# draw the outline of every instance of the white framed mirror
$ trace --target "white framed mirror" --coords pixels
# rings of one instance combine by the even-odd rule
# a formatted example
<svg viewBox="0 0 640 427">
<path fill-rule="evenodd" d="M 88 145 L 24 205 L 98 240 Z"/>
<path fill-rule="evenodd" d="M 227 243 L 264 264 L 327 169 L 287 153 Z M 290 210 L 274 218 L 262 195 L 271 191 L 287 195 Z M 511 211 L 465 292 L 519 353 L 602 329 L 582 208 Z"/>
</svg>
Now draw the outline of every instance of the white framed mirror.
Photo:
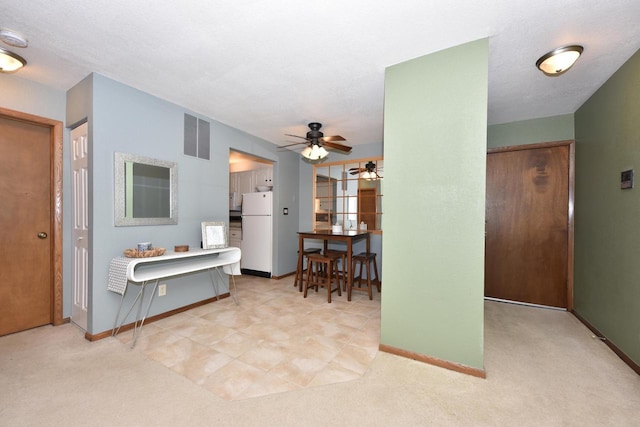
<svg viewBox="0 0 640 427">
<path fill-rule="evenodd" d="M 115 152 L 114 165 L 115 189 L 114 210 L 114 220 L 115 226 L 129 226 L 177 224 L 178 218 L 177 211 L 177 163 L 135 155 Z"/>
</svg>

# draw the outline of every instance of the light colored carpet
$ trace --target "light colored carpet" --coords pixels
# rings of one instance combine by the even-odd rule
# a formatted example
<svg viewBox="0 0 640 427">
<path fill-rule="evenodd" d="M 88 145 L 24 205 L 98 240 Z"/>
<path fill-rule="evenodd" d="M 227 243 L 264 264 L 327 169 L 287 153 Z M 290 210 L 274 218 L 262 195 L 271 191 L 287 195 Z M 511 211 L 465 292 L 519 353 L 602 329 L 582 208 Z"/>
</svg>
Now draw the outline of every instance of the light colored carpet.
<svg viewBox="0 0 640 427">
<path fill-rule="evenodd" d="M 495 302 L 485 302 L 485 366 L 488 379 L 480 379 L 380 352 L 367 373 L 357 380 L 238 401 L 226 401 L 113 338 L 89 343 L 75 326 L 43 327 L 0 338 L 0 426 L 366 426 L 636 426 L 640 424 L 640 378 L 569 313 Z"/>
</svg>

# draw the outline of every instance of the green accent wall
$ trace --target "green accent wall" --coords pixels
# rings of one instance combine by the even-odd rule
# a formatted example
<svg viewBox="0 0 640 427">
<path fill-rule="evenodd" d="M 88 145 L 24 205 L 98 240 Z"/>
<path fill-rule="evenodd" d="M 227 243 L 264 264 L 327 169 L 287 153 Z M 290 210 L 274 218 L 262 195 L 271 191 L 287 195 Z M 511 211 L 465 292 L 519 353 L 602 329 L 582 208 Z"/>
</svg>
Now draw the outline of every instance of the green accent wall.
<svg viewBox="0 0 640 427">
<path fill-rule="evenodd" d="M 488 126 L 487 131 L 487 147 L 492 148 L 530 144 L 555 141 L 574 140 L 574 114 L 561 115 L 520 121 L 502 124 Z"/>
<path fill-rule="evenodd" d="M 483 370 L 484 250 L 484 233 L 488 70 L 488 39 L 482 39 L 389 67 L 386 71 L 384 122 L 385 197 L 383 247 L 385 266 L 383 285 L 381 343 L 404 350 Z"/>
<path fill-rule="evenodd" d="M 640 173 L 640 50 L 610 78 L 575 114 L 576 138 L 575 257 L 575 311 L 600 331 L 608 340 L 619 348 L 636 363 L 640 365 L 640 183 L 636 182 L 635 189 L 620 190 L 620 172 L 634 168 L 637 182 Z"/>
</svg>

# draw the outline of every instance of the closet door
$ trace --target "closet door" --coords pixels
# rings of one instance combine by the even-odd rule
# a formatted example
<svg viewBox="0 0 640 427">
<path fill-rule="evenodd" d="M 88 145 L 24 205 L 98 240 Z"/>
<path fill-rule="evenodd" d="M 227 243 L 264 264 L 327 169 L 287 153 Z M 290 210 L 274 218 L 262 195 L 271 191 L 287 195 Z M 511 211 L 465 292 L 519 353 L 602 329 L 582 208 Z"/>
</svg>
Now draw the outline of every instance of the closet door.
<svg viewBox="0 0 640 427">
<path fill-rule="evenodd" d="M 88 155 L 89 151 L 88 138 L 88 124 L 84 123 L 71 131 L 71 148 L 72 190 L 73 207 L 72 220 L 73 227 L 72 232 L 73 246 L 73 288 L 72 321 L 86 331 L 87 327 L 88 307 L 88 276 L 89 244 L 88 239 L 89 235 L 88 212 Z"/>
<path fill-rule="evenodd" d="M 545 146 L 541 144 L 531 147 L 515 147 L 511 150 L 500 150 L 487 153 L 485 296 L 494 298 L 556 307 L 567 308 L 570 302 L 570 265 L 572 250 L 572 231 L 570 219 L 570 195 L 572 195 L 571 160 L 572 145 L 568 144 Z"/>
</svg>

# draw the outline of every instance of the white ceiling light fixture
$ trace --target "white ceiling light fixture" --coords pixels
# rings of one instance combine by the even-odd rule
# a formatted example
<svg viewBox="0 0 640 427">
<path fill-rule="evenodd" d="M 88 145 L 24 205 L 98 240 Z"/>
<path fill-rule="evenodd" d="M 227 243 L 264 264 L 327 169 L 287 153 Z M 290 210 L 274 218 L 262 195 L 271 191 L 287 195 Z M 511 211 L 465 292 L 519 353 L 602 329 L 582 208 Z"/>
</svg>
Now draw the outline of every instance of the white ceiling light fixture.
<svg viewBox="0 0 640 427">
<path fill-rule="evenodd" d="M 27 64 L 26 60 L 20 56 L 10 51 L 0 48 L 0 73 L 12 73 L 18 70 L 23 67 Z"/>
<path fill-rule="evenodd" d="M 325 148 L 320 146 L 316 144 L 311 145 L 313 146 L 307 146 L 301 153 L 302 157 L 312 161 L 316 161 L 321 160 L 327 157 L 329 153 Z"/>
<path fill-rule="evenodd" d="M 583 47 L 579 45 L 570 45 L 557 48 L 552 51 L 545 54 L 536 62 L 536 67 L 542 71 L 546 76 L 558 76 L 565 73 L 567 71 L 573 66 L 583 51 Z"/>
<path fill-rule="evenodd" d="M 382 178 L 381 176 L 377 174 L 376 170 L 376 164 L 371 161 L 369 161 L 365 166 L 365 171 L 361 173 L 361 178 L 365 180 L 370 181 L 376 180 Z"/>
</svg>

